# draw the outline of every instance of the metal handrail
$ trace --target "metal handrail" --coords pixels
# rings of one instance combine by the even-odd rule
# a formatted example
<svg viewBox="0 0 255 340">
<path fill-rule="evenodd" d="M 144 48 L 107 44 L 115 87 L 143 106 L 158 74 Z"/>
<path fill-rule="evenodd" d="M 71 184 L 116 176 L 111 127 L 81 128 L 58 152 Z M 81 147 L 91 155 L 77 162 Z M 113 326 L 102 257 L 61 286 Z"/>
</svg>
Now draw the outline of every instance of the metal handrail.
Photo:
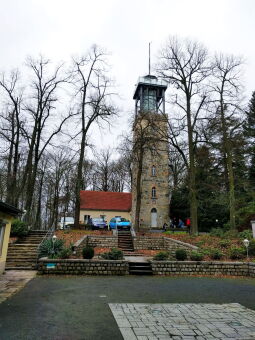
<svg viewBox="0 0 255 340">
<path fill-rule="evenodd" d="M 53 238 L 52 237 L 55 231 L 55 229 L 53 225 L 47 232 L 40 243 L 37 248 L 37 261 L 39 257 L 39 250 L 42 243 L 47 239 Z"/>
</svg>

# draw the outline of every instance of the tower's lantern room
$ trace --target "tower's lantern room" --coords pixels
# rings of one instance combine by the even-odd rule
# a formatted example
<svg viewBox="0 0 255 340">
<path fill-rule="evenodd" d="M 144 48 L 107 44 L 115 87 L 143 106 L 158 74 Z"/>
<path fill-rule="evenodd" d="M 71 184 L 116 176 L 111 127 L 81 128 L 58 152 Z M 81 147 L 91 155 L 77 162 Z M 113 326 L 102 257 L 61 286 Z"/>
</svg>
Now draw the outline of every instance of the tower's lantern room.
<svg viewBox="0 0 255 340">
<path fill-rule="evenodd" d="M 135 101 L 135 108 L 136 116 L 140 111 L 142 112 L 161 113 L 165 113 L 165 92 L 167 88 L 167 82 L 163 80 L 159 80 L 156 76 L 148 75 L 143 77 L 139 77 L 135 92 L 133 98 Z"/>
</svg>

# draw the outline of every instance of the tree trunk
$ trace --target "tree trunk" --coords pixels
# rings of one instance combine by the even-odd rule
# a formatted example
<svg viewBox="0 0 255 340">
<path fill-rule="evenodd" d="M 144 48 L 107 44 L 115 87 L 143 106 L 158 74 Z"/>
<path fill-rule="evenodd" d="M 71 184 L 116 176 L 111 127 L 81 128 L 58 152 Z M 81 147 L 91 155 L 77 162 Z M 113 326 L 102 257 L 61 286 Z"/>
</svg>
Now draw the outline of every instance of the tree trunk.
<svg viewBox="0 0 255 340">
<path fill-rule="evenodd" d="M 77 171 L 77 175 L 75 193 L 75 225 L 77 229 L 79 227 L 80 215 L 80 192 L 82 188 L 82 173 L 84 158 L 86 135 L 84 131 L 83 131 L 80 154 Z"/>
<path fill-rule="evenodd" d="M 195 159 L 194 155 L 193 134 L 193 130 L 192 128 L 191 117 L 190 100 L 191 99 L 187 98 L 187 119 L 188 133 L 189 155 L 189 196 L 190 204 L 191 226 L 191 233 L 195 235 L 198 234 L 198 230 L 197 209 L 197 204 L 196 183 L 196 176 Z"/>
<path fill-rule="evenodd" d="M 143 167 L 143 152 L 142 147 L 139 151 L 138 164 L 137 174 L 136 183 L 136 199 L 135 218 L 135 230 L 138 231 L 139 231 L 140 227 L 140 218 L 141 200 L 142 196 L 141 187 L 141 179 Z"/>
</svg>

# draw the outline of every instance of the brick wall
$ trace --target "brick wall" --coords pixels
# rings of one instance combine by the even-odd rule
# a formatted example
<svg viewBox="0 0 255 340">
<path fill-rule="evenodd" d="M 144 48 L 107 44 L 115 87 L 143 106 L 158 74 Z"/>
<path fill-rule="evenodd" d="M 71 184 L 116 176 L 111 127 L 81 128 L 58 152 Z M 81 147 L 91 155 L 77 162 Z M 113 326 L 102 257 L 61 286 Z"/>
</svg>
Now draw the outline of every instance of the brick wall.
<svg viewBox="0 0 255 340">
<path fill-rule="evenodd" d="M 52 260 L 46 259 L 48 260 L 40 260 L 38 264 L 38 270 L 39 274 L 50 274 L 73 275 L 124 275 L 128 274 L 128 263 L 125 261 L 119 261 L 99 260 L 95 261 L 91 260 L 69 259 L 64 260 Z"/>
<path fill-rule="evenodd" d="M 255 263 L 230 262 L 209 262 L 205 261 L 201 262 L 189 261 L 152 261 L 152 270 L 154 275 L 220 275 L 243 276 L 248 276 L 255 277 Z"/>
</svg>

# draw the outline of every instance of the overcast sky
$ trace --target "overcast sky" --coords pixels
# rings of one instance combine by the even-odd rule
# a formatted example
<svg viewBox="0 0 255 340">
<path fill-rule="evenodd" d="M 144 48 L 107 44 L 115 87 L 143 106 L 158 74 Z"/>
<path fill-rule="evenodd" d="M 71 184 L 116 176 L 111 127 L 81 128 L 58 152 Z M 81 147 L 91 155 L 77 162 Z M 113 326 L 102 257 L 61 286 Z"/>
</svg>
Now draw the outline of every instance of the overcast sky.
<svg viewBox="0 0 255 340">
<path fill-rule="evenodd" d="M 4 0 L 0 0 L 1 7 L 0 16 L 0 37 L 1 41 L 0 70 L 5 70 L 22 65 L 27 55 L 36 56 L 40 53 L 55 61 L 68 61 L 72 55 L 84 53 L 94 43 L 107 48 L 111 53 L 112 72 L 122 99 L 120 104 L 121 108 L 121 115 L 114 129 L 114 136 L 120 133 L 134 105 L 132 98 L 134 87 L 138 76 L 148 74 L 148 42 L 152 41 L 152 58 L 169 35 L 175 35 L 192 38 L 205 44 L 211 52 L 220 52 L 244 56 L 246 60 L 244 84 L 246 88 L 247 101 L 255 87 L 254 83 L 255 75 L 255 0 L 113 0 Z M 117 145 L 116 138 L 111 138 L 109 133 L 105 131 L 100 142 L 104 141 Z"/>
</svg>

